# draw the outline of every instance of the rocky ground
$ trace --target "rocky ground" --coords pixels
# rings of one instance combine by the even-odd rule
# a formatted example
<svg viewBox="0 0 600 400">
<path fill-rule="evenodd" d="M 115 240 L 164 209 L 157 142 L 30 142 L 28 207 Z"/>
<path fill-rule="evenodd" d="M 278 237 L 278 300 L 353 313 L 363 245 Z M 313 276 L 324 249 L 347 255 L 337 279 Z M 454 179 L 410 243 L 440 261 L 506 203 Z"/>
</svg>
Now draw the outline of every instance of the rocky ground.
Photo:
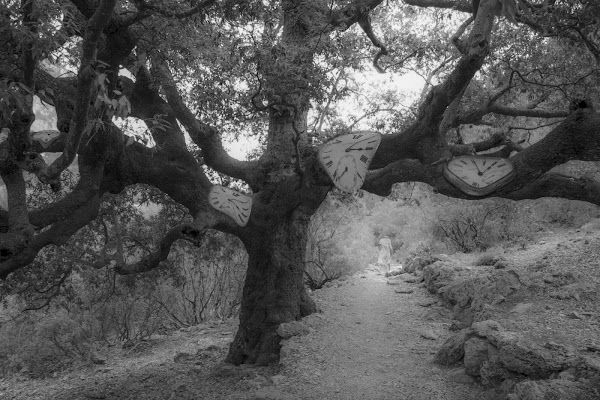
<svg viewBox="0 0 600 400">
<path fill-rule="evenodd" d="M 600 399 L 600 308 L 597 295 L 600 282 L 600 238 L 597 223 L 576 231 L 548 233 L 535 242 L 492 253 L 487 256 L 461 254 L 414 259 L 406 266 L 411 272 L 388 278 L 371 269 L 312 293 L 322 312 L 306 317 L 302 323 L 281 328 L 284 337 L 299 333 L 283 341 L 281 364 L 267 368 L 235 367 L 222 363 L 235 329 L 235 321 L 206 323 L 126 349 L 113 349 L 103 365 L 86 365 L 51 379 L 36 380 L 20 374 L 0 380 L 0 400 L 97 399 L 215 399 L 251 400 L 322 399 L 424 399 L 555 400 Z"/>
</svg>

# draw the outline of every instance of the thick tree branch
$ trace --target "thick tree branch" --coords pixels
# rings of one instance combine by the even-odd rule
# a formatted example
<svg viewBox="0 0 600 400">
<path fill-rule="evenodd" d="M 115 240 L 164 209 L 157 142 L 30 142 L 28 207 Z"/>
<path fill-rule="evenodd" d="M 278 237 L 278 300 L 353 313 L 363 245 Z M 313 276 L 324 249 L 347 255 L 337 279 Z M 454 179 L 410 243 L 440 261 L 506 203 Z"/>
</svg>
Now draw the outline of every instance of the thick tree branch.
<svg viewBox="0 0 600 400">
<path fill-rule="evenodd" d="M 251 184 L 257 179 L 256 172 L 257 162 L 251 161 L 241 161 L 234 158 L 229 155 L 224 148 L 221 139 L 220 133 L 214 128 L 197 120 L 196 118 L 185 104 L 178 91 L 177 87 L 170 71 L 165 62 L 161 60 L 157 56 L 153 58 L 154 70 L 159 77 L 168 102 L 177 118 L 186 129 L 191 138 L 202 150 L 203 157 L 206 164 L 217 171 L 238 179 L 241 179 Z"/>
<path fill-rule="evenodd" d="M 145 256 L 139 261 L 133 264 L 119 264 L 115 269 L 116 272 L 123 275 L 145 272 L 158 267 L 162 261 L 166 260 L 170 252 L 171 247 L 176 240 L 183 239 L 187 240 L 198 245 L 205 230 L 205 227 L 194 224 L 182 224 L 168 231 L 165 236 L 161 239 L 157 250 Z"/>
<path fill-rule="evenodd" d="M 416 158 L 428 164 L 435 162 L 449 155 L 444 132 L 440 132 L 440 126 L 448 108 L 470 83 L 473 77 L 481 67 L 489 51 L 489 42 L 494 21 L 497 0 L 487 0 L 482 3 L 468 38 L 465 44 L 464 52 L 458 61 L 454 69 L 448 76 L 444 82 L 439 85 L 432 87 L 419 108 L 417 119 L 409 128 L 398 134 L 384 136 L 371 165 L 373 169 L 381 168 L 391 162 L 404 158 Z"/>
<path fill-rule="evenodd" d="M 93 64 L 96 60 L 98 43 L 101 33 L 108 24 L 116 4 L 116 0 L 102 0 L 87 25 L 82 46 L 82 55 L 81 62 L 78 73 L 77 86 L 77 94 L 73 116 L 70 126 L 66 144 L 62 154 L 50 165 L 46 171 L 39 174 L 45 181 L 50 182 L 57 178 L 73 161 L 79 148 L 88 119 L 88 114 L 95 75 L 93 68 Z"/>
<path fill-rule="evenodd" d="M 516 169 L 516 176 L 507 184 L 496 192 L 488 196 L 519 199 L 525 198 L 536 191 L 540 191 L 535 197 L 550 196 L 558 196 L 573 199 L 583 195 L 582 200 L 589 201 L 595 204 L 600 204 L 600 197 L 595 198 L 597 187 L 588 180 L 560 179 L 553 175 L 549 178 L 541 178 L 551 169 L 570 160 L 593 161 L 600 161 L 600 114 L 595 113 L 591 108 L 583 108 L 573 113 L 543 139 L 519 152 L 510 158 Z M 458 198 L 476 199 L 461 192 L 444 179 L 442 172 L 443 165 L 439 164 L 433 165 L 425 164 L 417 160 L 406 159 L 392 163 L 381 169 L 370 172 L 362 189 L 380 195 L 388 195 L 394 183 L 417 181 L 426 183 L 434 187 L 439 193 Z M 554 181 L 563 184 L 564 188 L 551 188 Z M 494 137 L 484 143 L 487 148 L 499 137 Z M 572 189 L 571 196 L 566 194 Z"/>
<path fill-rule="evenodd" d="M 52 244 L 59 246 L 64 244 L 68 239 L 80 229 L 90 223 L 97 215 L 99 209 L 100 201 L 99 195 L 91 199 L 82 207 L 78 209 L 63 220 L 53 225 L 48 229 L 32 238 L 28 245 L 25 249 L 9 259 L 0 263 L 0 279 L 4 279 L 12 272 L 31 263 L 35 258 L 41 249 Z"/>
</svg>

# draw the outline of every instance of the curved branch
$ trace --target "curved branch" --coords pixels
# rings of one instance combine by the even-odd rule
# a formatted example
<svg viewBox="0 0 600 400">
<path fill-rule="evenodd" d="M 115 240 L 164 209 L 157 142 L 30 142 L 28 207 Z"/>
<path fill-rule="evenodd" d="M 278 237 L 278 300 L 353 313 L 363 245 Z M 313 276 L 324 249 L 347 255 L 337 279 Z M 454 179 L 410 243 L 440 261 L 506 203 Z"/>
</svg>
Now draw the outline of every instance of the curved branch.
<svg viewBox="0 0 600 400">
<path fill-rule="evenodd" d="M 76 155 L 80 145 L 87 122 L 93 84 L 95 75 L 93 71 L 93 64 L 96 60 L 98 42 L 102 32 L 110 20 L 116 4 L 116 0 L 102 0 L 87 24 L 82 47 L 82 55 L 80 67 L 78 72 L 77 87 L 77 94 L 73 116 L 70 126 L 66 144 L 62 154 L 48 167 L 46 171 L 41 172 L 40 177 L 45 181 L 50 182 L 56 179 L 73 161 Z"/>
<path fill-rule="evenodd" d="M 379 73 L 385 73 L 385 69 L 379 65 L 379 59 L 383 56 L 388 54 L 388 51 L 386 47 L 375 35 L 372 27 L 369 13 L 365 13 L 358 21 L 359 24 L 369 39 L 371 40 L 372 44 L 380 49 L 373 61 L 373 65 Z"/>
<path fill-rule="evenodd" d="M 541 178 L 551 169 L 570 160 L 593 161 L 600 161 L 600 115 L 589 108 L 583 108 L 573 113 L 543 139 L 511 157 L 517 172 L 514 178 L 498 191 L 486 197 L 525 198 L 533 193 L 537 196 L 557 196 L 588 201 L 595 204 L 600 204 L 600 197 L 594 198 L 597 188 L 589 180 L 559 179 L 553 174 L 548 178 Z M 439 193 L 452 197 L 468 199 L 476 199 L 481 197 L 472 197 L 461 192 L 444 179 L 441 164 L 429 165 L 413 159 L 406 159 L 392 163 L 381 169 L 369 173 L 362 189 L 378 195 L 388 195 L 391 191 L 392 185 L 399 182 L 419 181 L 433 186 Z M 552 182 L 562 182 L 564 188 L 552 188 Z M 490 139 L 488 146 L 498 137 Z M 568 194 L 572 188 L 573 194 Z M 582 189 L 575 190 L 578 186 Z"/>
<path fill-rule="evenodd" d="M 67 218 L 54 224 L 48 229 L 41 233 L 33 237 L 26 248 L 18 254 L 4 262 L 0 262 L 0 279 L 5 279 L 10 273 L 31 263 L 35 258 L 41 249 L 48 245 L 53 244 L 58 246 L 63 244 L 74 234 L 80 229 L 92 221 L 97 215 L 100 204 L 100 196 L 93 196 L 85 205 L 69 215 Z"/>
<path fill-rule="evenodd" d="M 224 148 L 221 140 L 221 136 L 217 129 L 213 127 L 198 121 L 186 105 L 181 97 L 169 68 L 164 61 L 159 59 L 160 56 L 153 57 L 154 71 L 161 78 L 162 86 L 167 98 L 168 103 L 171 107 L 172 111 L 179 121 L 186 129 L 192 139 L 203 151 L 203 155 L 205 163 L 212 168 L 220 172 L 235 178 L 251 183 L 256 179 L 258 162 L 252 161 L 240 161 L 230 156 Z"/>
<path fill-rule="evenodd" d="M 145 256 L 139 261 L 133 264 L 123 265 L 118 265 L 115 269 L 116 272 L 123 275 L 145 272 L 158 267 L 162 261 L 166 260 L 170 252 L 170 250 L 174 242 L 180 239 L 184 239 L 196 244 L 198 244 L 204 232 L 204 227 L 191 224 L 182 224 L 168 231 L 161 240 L 156 251 Z"/>
</svg>

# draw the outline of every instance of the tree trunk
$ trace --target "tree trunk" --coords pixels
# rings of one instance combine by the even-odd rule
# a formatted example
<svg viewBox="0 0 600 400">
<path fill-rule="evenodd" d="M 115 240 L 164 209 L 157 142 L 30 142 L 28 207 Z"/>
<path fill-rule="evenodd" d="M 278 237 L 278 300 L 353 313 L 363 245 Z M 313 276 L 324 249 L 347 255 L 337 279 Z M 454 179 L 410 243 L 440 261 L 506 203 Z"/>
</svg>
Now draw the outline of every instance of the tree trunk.
<svg viewBox="0 0 600 400">
<path fill-rule="evenodd" d="M 244 363 L 261 365 L 265 365 L 279 360 L 280 338 L 275 331 L 281 323 L 297 320 L 316 311 L 316 306 L 308 296 L 303 281 L 304 265 L 303 261 L 306 244 L 308 217 L 299 211 L 295 211 L 280 220 L 276 227 L 268 232 L 257 232 L 244 240 L 249 256 L 248 266 L 240 313 L 240 324 L 225 361 L 237 365 Z"/>
</svg>

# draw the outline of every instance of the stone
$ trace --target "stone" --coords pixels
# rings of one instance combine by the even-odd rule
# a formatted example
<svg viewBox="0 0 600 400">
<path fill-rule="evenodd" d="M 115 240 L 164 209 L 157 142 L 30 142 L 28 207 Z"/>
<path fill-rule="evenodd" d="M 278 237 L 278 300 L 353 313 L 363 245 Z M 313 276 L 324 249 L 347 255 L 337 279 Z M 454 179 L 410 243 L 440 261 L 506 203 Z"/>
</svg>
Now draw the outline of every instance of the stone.
<svg viewBox="0 0 600 400">
<path fill-rule="evenodd" d="M 480 374 L 481 382 L 483 386 L 489 388 L 493 387 L 497 387 L 501 385 L 505 382 L 510 379 L 521 379 L 518 374 L 511 372 L 504 368 L 500 363 L 494 362 L 487 360 L 482 363 L 479 370 Z"/>
<path fill-rule="evenodd" d="M 174 357 L 174 362 L 177 363 L 181 363 L 186 362 L 192 359 L 193 357 L 191 354 L 183 352 L 178 352 Z"/>
<path fill-rule="evenodd" d="M 539 400 L 543 399 L 562 400 L 598 400 L 598 391 L 584 383 L 558 379 L 551 380 L 531 381 L 525 381 L 517 383 L 512 391 L 516 399 L 523 400 Z"/>
<path fill-rule="evenodd" d="M 507 261 L 503 260 L 499 260 L 493 265 L 494 269 L 506 269 L 508 265 Z"/>
<path fill-rule="evenodd" d="M 265 386 L 268 386 L 270 383 L 269 379 L 261 375 L 258 375 L 252 379 L 248 381 L 248 385 L 252 388 L 255 389 L 259 389 Z"/>
<path fill-rule="evenodd" d="M 437 261 L 423 268 L 423 276 L 427 289 L 432 293 L 437 294 L 439 289 L 452 283 L 456 274 L 455 268 L 450 264 L 442 261 Z"/>
<path fill-rule="evenodd" d="M 472 324 L 472 329 L 478 336 L 485 337 L 493 336 L 495 332 L 499 332 L 504 331 L 504 328 L 497 322 L 493 320 L 485 320 L 487 321 L 476 322 Z"/>
<path fill-rule="evenodd" d="M 307 335 L 310 331 L 309 327 L 298 321 L 293 321 L 289 322 L 280 324 L 276 331 L 278 335 L 284 339 L 288 339 L 294 336 L 302 336 Z"/>
<path fill-rule="evenodd" d="M 478 337 L 474 337 L 467 340 L 464 345 L 464 364 L 466 373 L 473 376 L 480 376 L 480 369 L 483 362 L 488 360 L 488 344 L 487 340 Z"/>
<path fill-rule="evenodd" d="M 282 375 L 278 374 L 278 375 L 271 376 L 271 378 L 270 378 L 273 385 L 278 386 L 285 382 L 286 378 L 284 375 Z"/>
<path fill-rule="evenodd" d="M 583 317 L 578 313 L 574 311 L 567 313 L 566 316 L 571 319 L 583 319 Z"/>
<path fill-rule="evenodd" d="M 447 339 L 442 345 L 434 357 L 434 362 L 438 364 L 447 366 L 452 365 L 464 358 L 464 345 L 466 341 L 475 335 L 471 329 L 465 329 Z"/>
<path fill-rule="evenodd" d="M 404 294 L 409 294 L 414 292 L 414 289 L 406 288 L 399 288 L 395 290 L 395 293 Z"/>
<path fill-rule="evenodd" d="M 449 380 L 453 381 L 454 382 L 465 384 L 473 384 L 475 381 L 472 377 L 465 373 L 466 372 L 462 369 L 457 369 L 459 370 L 452 371 L 448 376 Z"/>
<path fill-rule="evenodd" d="M 93 363 L 97 365 L 102 365 L 106 363 L 107 359 L 107 357 L 100 353 L 94 350 L 93 349 L 90 353 L 90 359 L 92 362 Z"/>
<path fill-rule="evenodd" d="M 422 338 L 430 340 L 438 340 L 439 338 L 434 332 L 428 329 L 426 329 L 421 331 L 420 330 L 419 334 Z"/>
<path fill-rule="evenodd" d="M 499 360 L 505 368 L 514 372 L 525 375 L 533 379 L 547 378 L 555 372 L 563 370 L 565 366 L 569 364 L 569 356 L 565 355 L 561 352 L 548 349 L 528 340 L 516 337 L 506 341 L 497 346 L 499 350 Z"/>
<path fill-rule="evenodd" d="M 427 299 L 417 303 L 419 306 L 424 307 L 429 307 L 438 303 L 437 299 Z"/>
<path fill-rule="evenodd" d="M 533 307 L 533 303 L 518 303 L 509 311 L 512 313 L 524 313 L 528 311 Z"/>
</svg>

